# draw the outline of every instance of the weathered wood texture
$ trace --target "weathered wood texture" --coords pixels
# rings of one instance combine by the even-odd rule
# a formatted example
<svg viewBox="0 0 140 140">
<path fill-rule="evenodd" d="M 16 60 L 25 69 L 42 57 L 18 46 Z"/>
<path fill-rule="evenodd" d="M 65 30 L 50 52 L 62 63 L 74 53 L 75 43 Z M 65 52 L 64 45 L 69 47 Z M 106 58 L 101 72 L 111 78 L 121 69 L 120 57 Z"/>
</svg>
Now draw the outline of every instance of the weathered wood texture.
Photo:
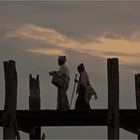
<svg viewBox="0 0 140 140">
<path fill-rule="evenodd" d="M 135 86 L 136 100 L 136 106 L 137 110 L 139 110 L 140 112 L 140 74 L 136 74 L 135 77 Z M 140 135 L 138 135 L 138 139 L 140 140 Z M 138 129 L 140 132 L 140 127 Z"/>
<path fill-rule="evenodd" d="M 112 58 L 111 60 L 111 58 L 107 60 L 108 76 L 108 112 L 109 110 L 108 115 L 108 139 L 119 139 L 119 70 L 118 59 L 116 58 Z"/>
<path fill-rule="evenodd" d="M 4 64 L 4 68 L 5 84 L 5 99 L 4 112 L 1 119 L 2 119 L 3 125 L 3 139 L 16 139 L 16 137 L 17 135 L 19 139 L 19 134 L 17 128 L 16 119 L 16 115 L 17 99 L 17 74 L 15 65 L 15 61 L 11 60 L 10 61 L 6 61 L 2 64 Z"/>
<path fill-rule="evenodd" d="M 40 89 L 39 80 L 39 76 L 38 74 L 36 78 L 33 78 L 31 74 L 30 73 L 29 80 L 29 88 L 30 92 L 29 101 L 29 110 L 32 111 L 39 111 L 40 109 Z M 31 129 L 30 135 L 30 139 L 40 139 L 41 137 L 41 127 L 39 126 L 33 126 Z"/>
</svg>

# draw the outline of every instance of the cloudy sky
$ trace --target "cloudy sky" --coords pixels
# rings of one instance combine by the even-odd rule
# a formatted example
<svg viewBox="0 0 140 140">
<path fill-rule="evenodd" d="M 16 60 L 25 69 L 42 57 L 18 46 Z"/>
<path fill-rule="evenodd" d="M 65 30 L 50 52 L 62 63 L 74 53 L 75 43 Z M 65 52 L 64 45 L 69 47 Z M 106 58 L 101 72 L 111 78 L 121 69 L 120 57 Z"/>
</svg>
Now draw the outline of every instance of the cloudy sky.
<svg viewBox="0 0 140 140">
<path fill-rule="evenodd" d="M 110 1 L 76 2 L 72 1 L 66 2 L 62 1 L 44 2 L 31 1 L 25 2 L 26 1 L 18 2 L 1 2 L 0 3 L 0 75 L 1 79 L 0 84 L 0 109 L 3 109 L 4 103 L 4 84 L 3 65 L 3 61 L 12 59 L 16 61 L 16 65 L 18 74 L 18 109 L 28 109 L 28 102 L 29 90 L 28 77 L 31 72 L 35 77 L 37 73 L 40 75 L 41 105 L 41 109 L 56 109 L 56 88 L 50 83 L 51 79 L 48 74 L 49 71 L 58 69 L 57 60 L 59 55 L 67 55 L 67 66 L 69 67 L 71 78 L 70 86 L 67 94 L 70 100 L 73 89 L 74 82 L 73 81 L 74 76 L 77 72 L 76 68 L 81 62 L 85 63 L 85 66 L 90 78 L 91 82 L 98 94 L 98 99 L 96 102 L 93 98 L 90 103 L 92 108 L 102 109 L 103 108 L 107 108 L 107 69 L 106 64 L 107 58 L 114 57 L 118 57 L 120 65 L 120 108 L 136 108 L 135 100 L 134 75 L 140 71 L 140 60 L 139 62 L 140 54 L 140 2 L 122 1 L 118 2 L 114 1 Z M 43 129 L 49 138 L 107 138 L 107 131 L 105 127 L 85 127 L 81 128 L 77 127 L 73 128 L 66 127 L 64 128 L 60 127 L 58 128 L 45 128 Z M 121 138 L 136 138 L 136 136 L 121 129 Z M 27 138 L 29 136 L 23 133 L 22 134 L 23 138 Z M 76 95 L 75 95 L 72 108 L 74 108 L 74 106 Z M 69 134 L 70 130 L 74 135 Z M 0 134 L 0 135 L 2 139 L 2 134 Z M 79 132 L 80 134 L 74 133 Z"/>
</svg>

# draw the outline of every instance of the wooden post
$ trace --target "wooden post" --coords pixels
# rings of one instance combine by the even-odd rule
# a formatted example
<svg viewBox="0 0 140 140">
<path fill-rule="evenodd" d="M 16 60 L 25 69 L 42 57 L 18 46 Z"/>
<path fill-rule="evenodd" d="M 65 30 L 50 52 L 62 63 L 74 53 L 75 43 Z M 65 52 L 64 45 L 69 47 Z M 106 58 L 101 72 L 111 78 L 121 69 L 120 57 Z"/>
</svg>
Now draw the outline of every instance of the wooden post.
<svg viewBox="0 0 140 140">
<path fill-rule="evenodd" d="M 34 111 L 39 111 L 40 109 L 40 92 L 39 79 L 39 75 L 37 75 L 36 79 L 32 77 L 32 76 L 30 73 L 29 80 L 29 87 L 30 91 L 29 102 L 29 110 Z M 37 126 L 33 126 L 33 127 L 30 134 L 30 139 L 40 139 L 41 137 L 41 127 Z"/>
<path fill-rule="evenodd" d="M 140 110 L 140 73 L 138 74 L 136 74 L 135 77 L 135 86 L 136 100 L 136 106 L 137 110 Z M 140 135 L 138 135 L 138 139 L 140 140 Z M 139 129 L 140 129 L 140 128 L 139 127 Z"/>
<path fill-rule="evenodd" d="M 2 120 L 3 124 L 3 139 L 16 139 L 16 135 L 19 140 L 19 134 L 17 129 L 16 118 L 17 99 L 17 74 L 15 65 L 15 61 L 11 60 L 10 61 L 6 61 L 3 63 L 4 67 L 5 84 L 5 97 L 4 114 L 2 116 L 1 122 Z"/>
<path fill-rule="evenodd" d="M 118 59 L 116 58 L 112 58 L 111 60 L 111 58 L 107 60 L 108 74 L 108 139 L 119 139 L 119 70 Z"/>
</svg>

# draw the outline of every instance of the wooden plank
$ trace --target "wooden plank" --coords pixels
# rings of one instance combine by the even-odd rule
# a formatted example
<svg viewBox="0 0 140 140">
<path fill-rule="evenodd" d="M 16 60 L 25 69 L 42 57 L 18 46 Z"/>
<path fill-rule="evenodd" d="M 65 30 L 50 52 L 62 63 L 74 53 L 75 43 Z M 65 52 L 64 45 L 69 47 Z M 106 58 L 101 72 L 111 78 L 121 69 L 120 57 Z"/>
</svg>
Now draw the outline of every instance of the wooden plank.
<svg viewBox="0 0 140 140">
<path fill-rule="evenodd" d="M 28 126 L 28 124 L 34 125 L 33 124 L 37 125 L 50 127 L 51 126 L 107 126 L 108 109 L 92 109 L 94 110 L 80 111 L 72 110 L 66 111 L 48 110 L 33 111 L 25 110 L 17 110 L 17 117 L 18 125 L 21 126 L 24 124 L 24 126 Z M 140 121 L 139 117 L 140 113 L 137 109 L 120 109 L 120 127 L 127 130 L 132 132 L 136 134 L 140 134 L 140 132 L 137 131 L 132 131 L 132 127 L 135 130 L 140 127 Z M 2 110 L 0 110 L 0 118 L 4 111 Z M 0 122 L 0 127 L 3 126 Z"/>
<path fill-rule="evenodd" d="M 118 59 L 116 58 L 110 58 L 107 60 L 108 76 L 108 139 L 119 139 L 119 72 Z"/>
</svg>

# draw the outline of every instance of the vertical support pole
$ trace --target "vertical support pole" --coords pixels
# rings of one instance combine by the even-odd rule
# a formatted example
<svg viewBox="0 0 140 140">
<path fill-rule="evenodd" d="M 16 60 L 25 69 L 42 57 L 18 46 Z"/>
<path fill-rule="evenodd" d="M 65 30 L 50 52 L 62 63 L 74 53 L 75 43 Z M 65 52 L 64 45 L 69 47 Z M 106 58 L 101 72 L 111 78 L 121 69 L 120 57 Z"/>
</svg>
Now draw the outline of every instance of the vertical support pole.
<svg viewBox="0 0 140 140">
<path fill-rule="evenodd" d="M 135 86 L 136 100 L 136 106 L 137 110 L 140 110 L 140 72 L 139 74 L 135 74 Z M 138 140 L 140 140 L 140 135 L 138 135 Z"/>
<path fill-rule="evenodd" d="M 32 111 L 39 111 L 40 109 L 40 92 L 39 79 L 39 75 L 37 75 L 36 79 L 32 77 L 31 73 L 29 76 L 29 87 L 30 91 L 29 102 L 29 110 Z M 41 137 L 41 127 L 39 126 L 33 126 L 32 131 L 30 134 L 30 139 L 40 139 Z"/>
<path fill-rule="evenodd" d="M 116 58 L 110 58 L 107 60 L 108 76 L 108 139 L 119 139 L 119 70 L 118 59 Z"/>
<path fill-rule="evenodd" d="M 3 139 L 16 139 L 17 131 L 16 116 L 17 100 L 17 74 L 15 65 L 15 61 L 11 60 L 10 61 L 6 61 L 3 63 L 4 67 L 5 84 L 5 97 L 4 114 L 2 115 L 3 129 Z"/>
</svg>

